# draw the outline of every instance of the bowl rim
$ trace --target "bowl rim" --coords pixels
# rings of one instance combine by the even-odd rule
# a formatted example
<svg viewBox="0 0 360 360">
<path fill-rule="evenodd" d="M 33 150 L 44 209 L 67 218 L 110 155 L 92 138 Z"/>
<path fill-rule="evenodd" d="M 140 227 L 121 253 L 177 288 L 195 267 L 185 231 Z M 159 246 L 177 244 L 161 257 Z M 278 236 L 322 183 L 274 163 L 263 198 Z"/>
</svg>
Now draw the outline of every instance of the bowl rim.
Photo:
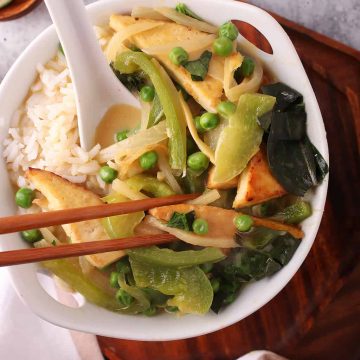
<svg viewBox="0 0 360 360">
<path fill-rule="evenodd" d="M 106 328 L 106 324 L 87 324 L 81 323 L 81 314 L 86 316 L 96 310 L 98 315 L 110 312 L 87 303 L 86 307 L 75 309 L 66 308 L 49 297 L 39 285 L 35 297 L 28 283 L 22 279 L 22 274 L 32 268 L 34 274 L 28 279 L 35 286 L 37 279 L 35 272 L 35 264 L 25 265 L 9 268 L 13 284 L 20 298 L 40 317 L 59 326 L 95 334 L 132 340 L 153 341 L 163 341 L 183 339 L 210 333 L 231 325 L 250 315 L 265 305 L 283 289 L 295 274 L 305 259 L 315 239 L 321 220 L 326 198 L 329 176 L 323 182 L 316 190 L 317 209 L 311 217 L 311 233 L 306 235 L 307 240 L 302 242 L 286 268 L 275 274 L 274 278 L 281 276 L 281 280 L 275 282 L 272 290 L 265 294 L 261 300 L 255 301 L 250 309 L 240 316 L 225 316 L 222 312 L 218 315 L 209 314 L 202 318 L 189 315 L 176 321 L 184 321 L 188 323 L 186 330 L 177 331 L 172 329 L 172 333 L 165 325 L 169 322 L 161 320 L 165 317 L 151 318 L 151 324 L 158 323 L 160 332 L 150 331 L 137 333 L 138 325 L 144 325 L 147 330 L 151 328 L 148 321 L 135 321 L 132 315 L 128 323 L 133 322 L 140 323 L 136 326 L 131 328 L 130 335 L 126 331 Z M 261 19 L 265 19 L 282 35 L 280 40 L 285 41 L 289 51 L 289 57 L 295 64 L 302 76 L 307 89 L 308 97 L 305 101 L 317 119 L 316 124 L 317 135 L 320 142 L 319 148 L 327 162 L 329 162 L 326 135 L 324 125 L 316 98 L 300 60 L 292 43 L 284 31 L 274 18 L 263 10 L 251 5 L 239 2 L 215 0 L 197 0 L 191 2 L 187 0 L 183 1 L 194 7 L 211 3 L 215 6 L 230 7 L 239 11 L 244 8 Z M 0 85 L 0 105 L 3 100 L 8 89 L 12 82 L 16 82 L 18 68 L 30 57 L 36 47 L 50 39 L 56 39 L 55 26 L 51 25 L 44 30 L 31 42 L 14 63 Z M 101 9 L 115 7 L 115 0 L 106 0 L 93 3 L 87 6 L 88 11 L 92 14 Z M 275 59 L 266 54 L 261 57 L 262 61 L 271 63 Z M 272 280 L 264 279 L 259 282 L 249 285 L 255 288 Z M 200 319 L 205 319 L 202 326 L 189 326 L 190 323 L 201 322 Z M 0 243 L 0 247 L 6 250 L 10 249 L 12 245 Z M 239 300 L 242 296 L 238 296 L 237 300 L 229 308 L 233 309 L 235 305 L 240 306 Z M 127 1 L 116 1 L 117 7 L 124 6 Z M 11 213 L 11 209 L 2 209 L 2 214 Z M 119 316 L 125 318 L 128 316 L 110 313 L 114 317 Z M 167 0 L 166 3 L 176 3 L 176 0 Z M 135 0 L 131 5 L 136 2 L 145 2 L 145 0 Z M 2 133 L 7 130 L 1 129 Z M 237 312 L 232 310 L 232 314 Z"/>
</svg>

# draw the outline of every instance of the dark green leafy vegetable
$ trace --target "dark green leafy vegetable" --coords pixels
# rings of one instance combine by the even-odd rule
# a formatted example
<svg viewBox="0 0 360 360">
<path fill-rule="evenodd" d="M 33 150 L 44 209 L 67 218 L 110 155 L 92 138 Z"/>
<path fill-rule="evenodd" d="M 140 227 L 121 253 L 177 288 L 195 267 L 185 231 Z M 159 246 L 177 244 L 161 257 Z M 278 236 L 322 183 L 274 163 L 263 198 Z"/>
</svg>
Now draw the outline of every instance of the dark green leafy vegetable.
<svg viewBox="0 0 360 360">
<path fill-rule="evenodd" d="M 211 309 L 217 313 L 223 305 L 229 304 L 235 299 L 238 292 L 245 283 L 250 281 L 259 280 L 267 276 L 271 276 L 278 271 L 289 262 L 300 243 L 300 242 L 289 234 L 279 235 L 272 239 L 266 246 L 261 249 L 252 249 L 245 246 L 233 251 L 226 259 L 215 264 L 212 273 L 215 278 L 219 280 L 219 285 L 217 290 L 214 294 L 214 298 Z"/>
<path fill-rule="evenodd" d="M 184 213 L 174 212 L 171 217 L 167 224 L 168 227 L 171 227 L 180 229 L 188 231 L 191 231 L 193 222 L 194 222 L 195 218 L 195 213 L 196 212 L 192 211 L 185 214 Z"/>
<path fill-rule="evenodd" d="M 191 97 L 187 92 L 180 84 L 176 83 L 175 82 L 175 87 L 180 91 L 185 101 L 188 101 Z"/>
<path fill-rule="evenodd" d="M 113 64 L 111 62 L 110 66 L 116 76 L 129 91 L 140 91 L 141 88 L 145 85 L 146 81 L 145 75 L 142 71 L 138 71 L 130 74 L 121 73 L 120 71 L 116 70 Z"/>
<path fill-rule="evenodd" d="M 303 101 L 303 97 L 300 93 L 286 85 L 280 82 L 274 84 L 264 85 L 261 89 L 264 94 L 274 96 L 277 100 L 274 109 L 276 111 L 283 111 L 289 108 L 290 106 L 304 102 Z"/>
<path fill-rule="evenodd" d="M 202 21 L 203 19 L 193 12 L 186 4 L 182 3 L 178 3 L 175 8 L 176 11 L 185 15 L 189 16 L 198 20 Z"/>
<path fill-rule="evenodd" d="M 289 234 L 287 234 L 277 238 L 273 240 L 268 251 L 272 258 L 283 266 L 287 265 L 290 260 L 294 254 L 300 243 L 298 239 L 296 239 Z"/>
<path fill-rule="evenodd" d="M 258 119 L 258 123 L 261 128 L 266 132 L 268 132 L 270 128 L 273 114 L 273 111 L 271 111 L 264 114 L 260 117 Z"/>
<path fill-rule="evenodd" d="M 195 81 L 203 81 L 205 78 L 208 72 L 209 64 L 212 57 L 212 53 L 210 51 L 206 50 L 201 55 L 199 59 L 191 61 L 188 61 L 183 64 L 183 66 L 191 75 L 192 80 Z"/>
<path fill-rule="evenodd" d="M 319 184 L 323 179 L 324 179 L 327 174 L 329 170 L 328 164 L 326 162 L 320 153 L 315 146 L 311 143 L 311 145 L 315 159 L 316 167 L 316 177 Z"/>
<path fill-rule="evenodd" d="M 273 118 L 273 119 L 267 145 L 267 151 L 269 166 L 274 176 L 289 193 L 300 196 L 303 196 L 312 186 L 317 185 L 316 170 L 316 165 L 314 156 L 311 145 L 307 138 L 300 141 L 295 141 L 279 140 L 277 137 L 279 123 Z"/>
<path fill-rule="evenodd" d="M 285 112 L 274 112 L 272 116 L 272 123 L 276 122 L 276 130 L 277 128 L 276 136 L 277 140 L 285 140 L 289 141 L 294 140 L 300 140 L 304 138 L 306 134 L 306 111 L 287 111 Z"/>
</svg>

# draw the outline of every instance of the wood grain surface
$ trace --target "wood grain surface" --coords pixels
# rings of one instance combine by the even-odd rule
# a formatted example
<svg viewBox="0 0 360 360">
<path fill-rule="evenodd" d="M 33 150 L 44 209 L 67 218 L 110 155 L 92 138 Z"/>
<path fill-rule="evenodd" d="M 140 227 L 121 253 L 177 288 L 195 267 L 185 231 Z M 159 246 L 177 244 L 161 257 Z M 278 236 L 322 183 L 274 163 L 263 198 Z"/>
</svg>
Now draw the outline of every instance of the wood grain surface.
<svg viewBox="0 0 360 360">
<path fill-rule="evenodd" d="M 344 337 L 341 337 L 341 330 L 332 322 L 328 329 L 323 328 L 317 342 L 308 353 L 304 346 L 310 346 L 311 339 L 304 340 L 314 324 L 346 282 L 359 259 L 360 217 L 360 164 L 359 159 L 360 135 L 360 53 L 355 50 L 275 15 L 291 38 L 302 60 L 320 105 L 326 127 L 330 151 L 330 176 L 329 191 L 323 218 L 318 235 L 309 255 L 300 269 L 291 281 L 271 302 L 255 313 L 237 324 L 212 334 L 186 340 L 167 342 L 145 342 L 120 340 L 102 337 L 98 338 L 104 354 L 108 359 L 115 360 L 139 359 L 176 360 L 214 359 L 232 360 L 252 350 L 259 349 L 268 349 L 293 359 L 309 359 L 355 360 L 359 359 L 359 318 L 350 319 L 352 314 L 359 316 L 359 303 L 358 292 L 354 290 L 351 305 L 355 307 L 347 309 L 347 322 L 355 321 L 353 324 L 339 322 L 338 325 L 351 329 L 346 338 L 353 340 L 353 347 L 348 345 L 351 352 L 344 347 Z M 249 39 L 258 41 L 266 48 L 266 42 L 243 24 L 239 24 L 242 33 L 250 31 Z M 344 306 L 348 301 L 341 300 L 339 306 Z M 338 319 L 346 312 L 338 312 Z"/>
<path fill-rule="evenodd" d="M 0 10 L 0 21 L 5 20 L 11 20 L 19 17 L 24 15 L 33 9 L 35 6 L 39 4 L 41 0 L 13 0 L 9 5 L 1 9 Z"/>
</svg>

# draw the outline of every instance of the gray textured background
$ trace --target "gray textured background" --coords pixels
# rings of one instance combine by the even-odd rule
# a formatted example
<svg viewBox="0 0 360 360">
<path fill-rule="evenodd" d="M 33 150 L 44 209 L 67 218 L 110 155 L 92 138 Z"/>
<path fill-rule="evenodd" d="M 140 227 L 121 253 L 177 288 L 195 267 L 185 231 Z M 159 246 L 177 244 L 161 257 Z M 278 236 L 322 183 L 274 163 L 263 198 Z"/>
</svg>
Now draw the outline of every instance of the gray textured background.
<svg viewBox="0 0 360 360">
<path fill-rule="evenodd" d="M 360 48 L 360 0 L 303 0 L 299 1 L 291 0 L 251 0 L 250 2 L 254 4 L 270 10 L 319 32 L 327 35 L 358 49 Z M 51 22 L 44 4 L 42 2 L 34 11 L 23 17 L 16 20 L 5 22 L 0 22 L 0 81 L 11 65 L 21 52 L 41 30 L 48 26 Z M 95 0 L 85 0 L 85 3 L 90 3 Z"/>
</svg>

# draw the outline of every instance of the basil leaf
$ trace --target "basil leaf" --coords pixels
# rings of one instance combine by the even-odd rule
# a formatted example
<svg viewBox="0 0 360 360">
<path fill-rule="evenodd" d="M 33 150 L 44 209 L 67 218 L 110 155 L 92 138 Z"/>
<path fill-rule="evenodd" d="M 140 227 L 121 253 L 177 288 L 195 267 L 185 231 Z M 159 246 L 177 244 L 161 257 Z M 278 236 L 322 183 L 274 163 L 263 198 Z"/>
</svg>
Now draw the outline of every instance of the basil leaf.
<svg viewBox="0 0 360 360">
<path fill-rule="evenodd" d="M 191 231 L 193 222 L 194 222 L 195 218 L 195 213 L 196 212 L 192 211 L 191 212 L 184 214 L 185 213 L 174 212 L 171 217 L 167 224 L 167 226 L 180 229 L 182 230 Z"/>
<path fill-rule="evenodd" d="M 209 64 L 212 57 L 212 53 L 207 50 L 202 53 L 202 54 L 199 59 L 191 61 L 188 61 L 182 65 L 191 75 L 192 80 L 195 81 L 203 81 L 205 78 L 208 72 Z"/>
<path fill-rule="evenodd" d="M 113 63 L 111 63 L 110 66 L 116 76 L 129 91 L 139 91 L 145 83 L 146 79 L 143 72 L 139 71 L 129 74 L 122 73 L 116 69 L 115 68 Z"/>
</svg>

